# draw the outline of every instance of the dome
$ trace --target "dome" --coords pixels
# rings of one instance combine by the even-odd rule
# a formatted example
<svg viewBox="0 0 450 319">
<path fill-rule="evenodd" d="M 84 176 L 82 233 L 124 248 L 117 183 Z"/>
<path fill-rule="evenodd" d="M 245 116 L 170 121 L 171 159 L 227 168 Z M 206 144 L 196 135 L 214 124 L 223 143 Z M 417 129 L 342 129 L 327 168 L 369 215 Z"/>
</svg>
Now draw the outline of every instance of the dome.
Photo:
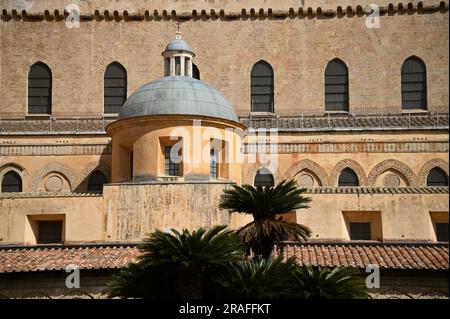
<svg viewBox="0 0 450 319">
<path fill-rule="evenodd" d="M 190 47 L 185 41 L 180 38 L 176 38 L 167 44 L 165 51 L 165 52 L 170 51 L 185 51 L 189 52 L 193 54 L 193 50 Z"/>
<path fill-rule="evenodd" d="M 122 107 L 118 117 L 120 119 L 124 119 L 142 116 L 153 115 L 196 115 L 220 118 L 233 121 L 238 122 L 238 119 L 231 104 L 227 100 L 220 92 L 213 87 L 199 80 L 190 77 L 182 76 L 167 76 L 148 83 L 142 86 L 130 95 Z"/>
</svg>

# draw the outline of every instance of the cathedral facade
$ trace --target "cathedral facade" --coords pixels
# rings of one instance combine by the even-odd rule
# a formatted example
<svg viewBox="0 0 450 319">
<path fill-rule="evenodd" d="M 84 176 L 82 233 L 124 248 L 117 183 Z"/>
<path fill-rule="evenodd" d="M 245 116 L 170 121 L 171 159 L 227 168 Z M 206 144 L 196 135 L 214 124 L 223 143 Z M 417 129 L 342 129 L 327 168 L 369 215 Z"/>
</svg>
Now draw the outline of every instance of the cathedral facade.
<svg viewBox="0 0 450 319">
<path fill-rule="evenodd" d="M 68 292 L 46 273 L 63 271 L 70 261 L 90 275 L 90 295 L 102 294 L 103 284 L 94 284 L 136 257 L 135 244 L 154 229 L 211 227 L 222 223 L 236 229 L 250 220 L 218 209 L 219 196 L 233 184 L 272 185 L 285 179 L 295 179 L 311 199 L 310 208 L 290 213 L 288 219 L 311 227 L 312 235 L 307 244 L 291 243 L 287 251 L 304 263 L 322 266 L 345 266 L 363 268 L 375 263 L 386 272 L 385 286 L 401 285 L 448 295 L 448 241 L 448 127 L 448 1 L 413 1 L 393 4 L 388 1 L 289 0 L 265 2 L 263 8 L 258 1 L 124 1 L 38 1 L 0 1 L 0 97 L 0 278 L 0 296 L 11 297 L 63 295 Z M 14 283 L 19 279 L 30 284 L 28 289 Z"/>
</svg>

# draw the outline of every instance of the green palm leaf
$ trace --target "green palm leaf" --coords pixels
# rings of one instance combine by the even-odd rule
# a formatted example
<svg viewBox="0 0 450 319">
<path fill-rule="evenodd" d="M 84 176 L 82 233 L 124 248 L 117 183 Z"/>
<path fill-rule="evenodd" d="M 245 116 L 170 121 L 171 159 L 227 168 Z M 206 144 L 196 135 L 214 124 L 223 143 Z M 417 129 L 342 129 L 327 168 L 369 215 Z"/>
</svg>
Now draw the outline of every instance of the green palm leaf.
<svg viewBox="0 0 450 319">
<path fill-rule="evenodd" d="M 225 190 L 220 199 L 219 208 L 228 210 L 231 213 L 239 213 L 252 214 L 254 221 L 244 226 L 238 231 L 247 247 L 247 253 L 252 250 L 258 258 L 260 257 L 269 258 L 275 244 L 282 253 L 282 241 L 287 240 L 304 241 L 310 236 L 311 232 L 309 228 L 302 225 L 281 220 L 281 218 L 277 219 L 277 215 L 280 215 L 293 212 L 297 209 L 309 208 L 308 203 L 312 200 L 302 195 L 306 190 L 305 188 L 298 188 L 294 180 L 283 181 L 274 186 L 259 187 L 254 187 L 250 185 L 233 185 L 231 189 Z"/>
</svg>

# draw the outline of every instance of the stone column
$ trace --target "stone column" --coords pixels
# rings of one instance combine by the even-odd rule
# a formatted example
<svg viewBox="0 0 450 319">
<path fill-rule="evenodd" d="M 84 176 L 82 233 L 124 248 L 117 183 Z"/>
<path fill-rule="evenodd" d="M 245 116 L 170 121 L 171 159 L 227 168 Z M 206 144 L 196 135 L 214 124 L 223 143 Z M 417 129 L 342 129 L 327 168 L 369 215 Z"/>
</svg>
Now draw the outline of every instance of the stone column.
<svg viewBox="0 0 450 319">
<path fill-rule="evenodd" d="M 185 55 L 181 55 L 180 58 L 180 76 L 185 76 Z"/>
</svg>

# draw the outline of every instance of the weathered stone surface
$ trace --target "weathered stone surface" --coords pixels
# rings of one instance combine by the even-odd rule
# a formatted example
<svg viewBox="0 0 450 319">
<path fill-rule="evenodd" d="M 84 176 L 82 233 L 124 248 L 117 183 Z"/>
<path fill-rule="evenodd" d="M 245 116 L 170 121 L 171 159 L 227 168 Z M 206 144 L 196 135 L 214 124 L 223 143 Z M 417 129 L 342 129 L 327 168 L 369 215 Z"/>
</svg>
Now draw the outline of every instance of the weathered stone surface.
<svg viewBox="0 0 450 319">
<path fill-rule="evenodd" d="M 227 211 L 219 210 L 218 205 L 219 197 L 223 190 L 231 187 L 229 183 L 222 184 L 218 183 L 157 183 L 153 184 L 134 184 L 112 185 L 105 187 L 104 196 L 108 219 L 107 232 L 112 240 L 140 240 L 144 234 L 156 229 L 165 230 L 172 227 L 181 230 L 185 228 L 191 230 L 201 227 L 210 227 L 214 225 L 230 225 L 231 217 Z"/>
</svg>

